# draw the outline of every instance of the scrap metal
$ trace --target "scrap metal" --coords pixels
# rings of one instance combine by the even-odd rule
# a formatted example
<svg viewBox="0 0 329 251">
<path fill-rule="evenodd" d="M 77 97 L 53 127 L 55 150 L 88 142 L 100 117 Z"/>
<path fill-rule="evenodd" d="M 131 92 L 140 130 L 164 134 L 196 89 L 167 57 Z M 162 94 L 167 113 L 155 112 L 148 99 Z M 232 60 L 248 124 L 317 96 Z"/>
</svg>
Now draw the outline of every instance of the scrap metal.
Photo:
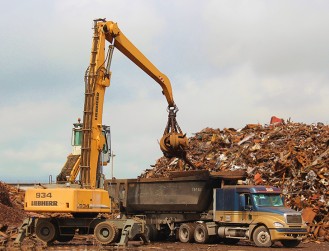
<svg viewBox="0 0 329 251">
<path fill-rule="evenodd" d="M 329 193 L 328 189 L 329 183 L 329 126 L 322 123 L 307 124 L 281 120 L 276 120 L 270 125 L 248 124 L 242 129 L 227 128 L 221 129 L 206 128 L 194 134 L 189 140 L 188 153 L 186 157 L 189 161 L 184 163 L 180 159 L 162 157 L 158 159 L 152 169 L 148 169 L 138 178 L 154 178 L 169 177 L 171 171 L 207 170 L 212 173 L 225 171 L 229 172 L 243 170 L 247 173 L 246 183 L 272 185 L 279 187 L 283 190 L 286 206 L 302 211 L 304 219 L 309 225 L 310 239 L 329 240 Z"/>
</svg>

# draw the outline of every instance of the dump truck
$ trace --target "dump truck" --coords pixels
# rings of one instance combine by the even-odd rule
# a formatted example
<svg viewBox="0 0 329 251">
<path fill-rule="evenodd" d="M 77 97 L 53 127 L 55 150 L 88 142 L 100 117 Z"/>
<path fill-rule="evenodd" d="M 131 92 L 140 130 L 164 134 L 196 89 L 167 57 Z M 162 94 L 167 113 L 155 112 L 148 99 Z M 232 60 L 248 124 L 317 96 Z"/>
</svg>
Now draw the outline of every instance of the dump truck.
<svg viewBox="0 0 329 251">
<path fill-rule="evenodd" d="M 221 172 L 211 173 L 206 170 L 192 171 L 170 172 L 168 177 L 158 178 L 126 179 L 113 179 L 105 181 L 105 188 L 109 193 L 111 199 L 119 212 L 126 217 L 130 217 L 134 215 L 145 215 L 147 233 L 150 240 L 156 240 L 159 236 L 166 237 L 172 236 L 184 243 L 195 241 L 197 243 L 206 243 L 210 240 L 216 240 L 229 244 L 233 244 L 243 240 L 248 240 L 260 247 L 269 247 L 276 241 L 280 241 L 285 247 L 296 247 L 307 235 L 307 229 L 300 212 L 285 207 L 281 189 L 270 186 L 239 185 L 237 180 L 244 176 Z"/>
</svg>

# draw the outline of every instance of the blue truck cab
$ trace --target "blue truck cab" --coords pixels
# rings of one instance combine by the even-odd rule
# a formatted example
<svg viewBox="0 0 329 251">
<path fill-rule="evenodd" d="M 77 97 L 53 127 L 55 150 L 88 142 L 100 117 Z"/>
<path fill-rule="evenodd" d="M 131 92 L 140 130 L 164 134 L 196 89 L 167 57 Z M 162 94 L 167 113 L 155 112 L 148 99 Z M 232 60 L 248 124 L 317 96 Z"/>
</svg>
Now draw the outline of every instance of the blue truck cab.
<svg viewBox="0 0 329 251">
<path fill-rule="evenodd" d="M 301 213 L 284 206 L 284 201 L 280 189 L 272 186 L 259 186 L 239 185 L 237 186 L 226 186 L 214 189 L 213 212 L 214 221 L 218 227 L 217 232 L 220 238 L 234 240 L 246 239 L 254 242 L 256 246 L 265 247 L 271 246 L 275 241 L 279 241 L 286 247 L 296 247 L 303 239 L 307 237 L 307 227 L 305 223 L 302 219 Z"/>
</svg>

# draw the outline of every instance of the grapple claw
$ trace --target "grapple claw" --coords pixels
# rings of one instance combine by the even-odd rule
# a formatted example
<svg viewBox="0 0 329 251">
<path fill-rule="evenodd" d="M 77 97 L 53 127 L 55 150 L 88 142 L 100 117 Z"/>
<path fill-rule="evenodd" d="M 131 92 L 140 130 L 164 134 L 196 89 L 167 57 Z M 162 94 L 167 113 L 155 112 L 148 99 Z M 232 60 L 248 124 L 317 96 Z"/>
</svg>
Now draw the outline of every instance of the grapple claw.
<svg viewBox="0 0 329 251">
<path fill-rule="evenodd" d="M 188 145 L 188 140 L 185 134 L 173 132 L 170 133 L 166 134 L 161 138 L 160 143 L 160 148 L 164 155 L 165 156 L 169 158 L 174 157 L 183 157 L 187 154 L 185 150 Z"/>
<path fill-rule="evenodd" d="M 163 136 L 160 141 L 160 148 L 164 155 L 165 156 L 169 158 L 174 157 L 182 158 L 184 159 L 186 155 L 186 149 L 188 145 L 188 140 L 186 136 L 186 134 L 183 134 L 176 120 L 176 113 L 178 112 L 178 108 L 175 106 L 171 106 L 173 107 L 168 107 L 168 112 L 169 112 L 167 125 L 164 132 Z"/>
</svg>

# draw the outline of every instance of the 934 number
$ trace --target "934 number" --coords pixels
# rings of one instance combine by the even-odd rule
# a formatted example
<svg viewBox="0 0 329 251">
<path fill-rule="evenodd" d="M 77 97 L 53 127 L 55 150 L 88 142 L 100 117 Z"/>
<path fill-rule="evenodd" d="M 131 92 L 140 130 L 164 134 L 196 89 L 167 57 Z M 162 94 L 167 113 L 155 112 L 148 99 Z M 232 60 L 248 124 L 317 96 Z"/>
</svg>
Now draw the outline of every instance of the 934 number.
<svg viewBox="0 0 329 251">
<path fill-rule="evenodd" d="M 50 193 L 36 193 L 36 198 L 52 198 L 52 194 Z"/>
</svg>

